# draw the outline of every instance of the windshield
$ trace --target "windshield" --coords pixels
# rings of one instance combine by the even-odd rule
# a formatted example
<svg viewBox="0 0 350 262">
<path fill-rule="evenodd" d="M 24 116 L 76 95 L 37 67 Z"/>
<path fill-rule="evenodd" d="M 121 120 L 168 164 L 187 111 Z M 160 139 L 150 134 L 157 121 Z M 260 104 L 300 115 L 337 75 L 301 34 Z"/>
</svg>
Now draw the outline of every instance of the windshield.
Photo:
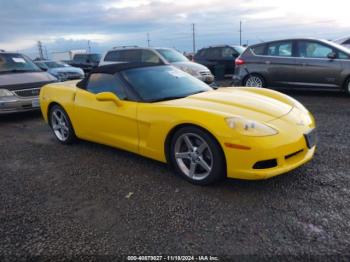
<svg viewBox="0 0 350 262">
<path fill-rule="evenodd" d="M 185 56 L 178 52 L 172 49 L 156 49 L 169 63 L 180 62 L 185 62 L 189 61 Z"/>
<path fill-rule="evenodd" d="M 20 54 L 12 53 L 0 53 L 0 73 L 19 72 L 32 72 L 41 71 L 30 59 Z"/>
<path fill-rule="evenodd" d="M 44 62 L 47 67 L 50 68 L 61 68 L 66 66 L 62 63 L 60 63 L 53 61 L 46 61 L 48 62 Z"/>
<path fill-rule="evenodd" d="M 186 97 L 198 93 L 211 90 L 213 89 L 203 82 L 180 70 L 172 66 L 155 66 L 153 67 L 147 67 L 127 70 L 122 73 L 122 75 L 144 101 L 149 102 L 154 102 Z"/>
<path fill-rule="evenodd" d="M 89 59 L 94 62 L 99 62 L 101 58 L 102 57 L 98 54 L 90 54 L 88 55 L 88 59 Z"/>
</svg>

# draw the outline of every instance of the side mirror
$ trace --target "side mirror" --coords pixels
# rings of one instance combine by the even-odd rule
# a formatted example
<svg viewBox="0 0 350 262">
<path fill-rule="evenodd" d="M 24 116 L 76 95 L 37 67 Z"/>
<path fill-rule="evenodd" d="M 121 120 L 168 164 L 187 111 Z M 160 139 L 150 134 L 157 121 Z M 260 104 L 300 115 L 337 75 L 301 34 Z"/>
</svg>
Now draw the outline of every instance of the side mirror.
<svg viewBox="0 0 350 262">
<path fill-rule="evenodd" d="M 332 60 L 337 58 L 337 54 L 334 52 L 332 52 L 328 54 L 327 57 Z"/>
<path fill-rule="evenodd" d="M 238 58 L 239 54 L 235 53 L 234 53 L 231 55 L 235 58 Z"/>
<path fill-rule="evenodd" d="M 114 102 L 117 106 L 121 106 L 122 105 L 122 101 L 114 94 L 110 92 L 104 92 L 96 94 L 96 100 L 102 102 Z"/>
</svg>

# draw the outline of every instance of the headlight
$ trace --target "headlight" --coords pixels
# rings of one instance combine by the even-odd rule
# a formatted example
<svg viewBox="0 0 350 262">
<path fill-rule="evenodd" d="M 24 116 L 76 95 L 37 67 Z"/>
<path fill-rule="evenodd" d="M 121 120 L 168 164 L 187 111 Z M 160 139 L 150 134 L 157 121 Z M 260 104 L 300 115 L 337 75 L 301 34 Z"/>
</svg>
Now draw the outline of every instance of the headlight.
<svg viewBox="0 0 350 262">
<path fill-rule="evenodd" d="M 6 89 L 0 89 L 0 97 L 11 96 L 13 96 L 13 93 L 10 91 Z"/>
<path fill-rule="evenodd" d="M 235 130 L 243 135 L 248 136 L 259 137 L 266 136 L 270 136 L 278 134 L 278 131 L 271 127 L 259 122 L 252 120 L 245 119 L 240 117 L 232 117 L 224 119 L 229 127 Z"/>
<path fill-rule="evenodd" d="M 196 70 L 186 67 L 181 67 L 180 69 L 185 72 L 193 76 L 198 76 L 199 74 Z"/>
<path fill-rule="evenodd" d="M 59 81 L 65 81 L 67 78 L 66 74 L 61 72 L 54 75 Z"/>
</svg>

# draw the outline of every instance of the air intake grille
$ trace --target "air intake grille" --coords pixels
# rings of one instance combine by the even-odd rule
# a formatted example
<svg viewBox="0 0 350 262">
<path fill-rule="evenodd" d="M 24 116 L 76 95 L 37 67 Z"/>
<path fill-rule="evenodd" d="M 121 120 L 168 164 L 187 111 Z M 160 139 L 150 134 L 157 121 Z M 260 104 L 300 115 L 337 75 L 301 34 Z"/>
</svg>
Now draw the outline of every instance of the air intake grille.
<svg viewBox="0 0 350 262">
<path fill-rule="evenodd" d="M 32 97 L 39 96 L 40 90 L 40 88 L 31 88 L 33 89 L 28 89 L 18 90 L 14 91 L 17 96 L 24 97 Z"/>
</svg>

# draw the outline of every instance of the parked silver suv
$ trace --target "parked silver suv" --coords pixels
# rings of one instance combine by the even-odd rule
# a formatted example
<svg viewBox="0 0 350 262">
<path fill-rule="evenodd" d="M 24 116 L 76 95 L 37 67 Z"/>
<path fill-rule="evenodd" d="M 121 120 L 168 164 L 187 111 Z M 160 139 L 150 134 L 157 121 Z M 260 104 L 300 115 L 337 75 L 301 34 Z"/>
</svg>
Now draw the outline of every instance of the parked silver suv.
<svg viewBox="0 0 350 262">
<path fill-rule="evenodd" d="M 244 53 L 236 59 L 236 64 L 235 73 L 233 77 L 233 84 L 237 86 L 241 86 L 283 88 L 287 87 L 291 88 L 343 90 L 350 94 L 350 50 L 333 42 L 323 40 L 307 38 L 302 39 L 290 39 L 268 42 L 255 45 L 248 47 Z"/>
<path fill-rule="evenodd" d="M 57 79 L 48 73 L 44 72 L 33 63 L 30 59 L 23 55 L 18 53 L 12 53 L 0 51 L 0 114 L 5 114 L 10 113 L 27 111 L 39 109 L 39 102 L 38 98 L 40 90 L 43 85 L 57 81 Z"/>
<path fill-rule="evenodd" d="M 102 58 L 100 62 L 99 66 L 104 65 L 116 63 L 139 62 L 149 63 L 164 64 L 170 64 L 186 72 L 208 84 L 214 83 L 214 77 L 208 68 L 204 66 L 194 62 L 190 61 L 183 55 L 177 51 L 173 49 L 169 48 L 145 48 L 133 46 L 131 47 L 116 47 L 106 53 Z"/>
</svg>

